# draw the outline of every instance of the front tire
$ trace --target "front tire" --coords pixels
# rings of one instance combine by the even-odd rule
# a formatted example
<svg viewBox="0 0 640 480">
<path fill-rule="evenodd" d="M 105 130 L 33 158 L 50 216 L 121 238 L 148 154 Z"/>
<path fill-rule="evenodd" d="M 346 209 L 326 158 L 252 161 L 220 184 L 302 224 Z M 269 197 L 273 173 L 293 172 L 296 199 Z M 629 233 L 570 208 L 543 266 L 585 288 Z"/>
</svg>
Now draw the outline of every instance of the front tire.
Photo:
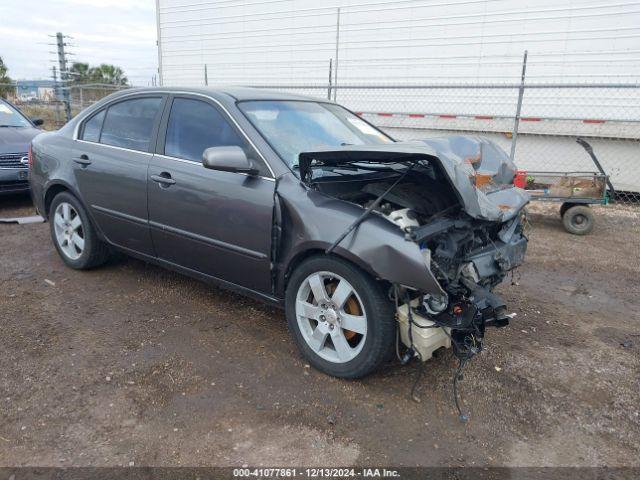
<svg viewBox="0 0 640 480">
<path fill-rule="evenodd" d="M 294 271 L 288 284 L 285 300 L 288 326 L 301 353 L 316 369 L 333 376 L 352 379 L 363 377 L 380 367 L 393 353 L 396 326 L 393 305 L 386 296 L 383 287 L 370 276 L 350 263 L 335 257 L 318 256 L 307 259 Z"/>
<path fill-rule="evenodd" d="M 74 269 L 88 269 L 96 267 L 106 262 L 109 256 L 108 247 L 98 237 L 95 229 L 85 209 L 78 199 L 69 192 L 62 192 L 54 197 L 49 210 L 50 231 L 52 240 L 60 256 L 66 265 Z"/>
</svg>

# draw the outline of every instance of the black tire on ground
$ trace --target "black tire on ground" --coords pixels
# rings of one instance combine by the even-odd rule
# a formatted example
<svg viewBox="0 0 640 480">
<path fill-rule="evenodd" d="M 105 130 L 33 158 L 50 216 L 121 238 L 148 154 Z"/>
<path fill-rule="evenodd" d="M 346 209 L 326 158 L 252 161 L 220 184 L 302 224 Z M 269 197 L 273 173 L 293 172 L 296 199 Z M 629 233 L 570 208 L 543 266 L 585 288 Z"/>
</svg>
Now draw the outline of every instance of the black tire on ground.
<svg viewBox="0 0 640 480">
<path fill-rule="evenodd" d="M 566 202 L 564 204 L 563 202 L 560 208 L 560 216 L 563 217 L 566 211 L 570 208 L 577 205 L 578 204 Z"/>
<path fill-rule="evenodd" d="M 285 298 L 286 315 L 289 329 L 302 355 L 314 368 L 333 376 L 350 379 L 360 378 L 374 371 L 391 358 L 394 351 L 396 328 L 395 307 L 386 294 L 382 285 L 365 272 L 347 261 L 331 256 L 314 256 L 306 260 L 295 269 L 288 283 Z M 350 283 L 362 301 L 367 320 L 367 331 L 362 349 L 354 358 L 345 363 L 337 363 L 326 360 L 317 354 L 307 343 L 301 333 L 296 314 L 296 302 L 298 290 L 303 282 L 315 272 L 329 272 L 339 275 Z"/>
<path fill-rule="evenodd" d="M 94 226 L 85 209 L 81 203 L 74 195 L 69 192 L 61 192 L 55 196 L 51 203 L 48 214 L 52 241 L 64 263 L 71 268 L 82 270 L 94 268 L 103 264 L 108 260 L 110 252 L 107 245 L 99 239 Z M 70 204 L 77 212 L 82 222 L 82 230 L 84 238 L 84 247 L 82 252 L 76 260 L 68 257 L 62 250 L 56 238 L 54 219 L 54 214 L 58 206 L 64 202 Z"/>
<path fill-rule="evenodd" d="M 563 224 L 566 231 L 572 234 L 579 235 L 585 235 L 589 233 L 593 230 L 595 219 L 592 211 L 587 205 L 576 205 L 567 209 L 562 216 Z"/>
</svg>

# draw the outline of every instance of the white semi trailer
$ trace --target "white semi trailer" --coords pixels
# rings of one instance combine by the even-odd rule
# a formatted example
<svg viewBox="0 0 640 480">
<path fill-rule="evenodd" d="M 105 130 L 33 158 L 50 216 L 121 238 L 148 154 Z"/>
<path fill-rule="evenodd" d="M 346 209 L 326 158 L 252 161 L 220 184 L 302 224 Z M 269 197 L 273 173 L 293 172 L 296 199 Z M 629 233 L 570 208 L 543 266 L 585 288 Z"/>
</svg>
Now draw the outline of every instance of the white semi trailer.
<svg viewBox="0 0 640 480">
<path fill-rule="evenodd" d="M 417 138 L 463 131 L 487 134 L 509 149 L 521 78 L 523 53 L 528 50 L 527 71 L 515 161 L 525 169 L 572 170 L 593 169 L 589 160 L 575 141 L 576 136 L 590 137 L 596 153 L 619 189 L 640 192 L 640 1 L 578 0 L 562 3 L 552 0 L 335 0 L 324 2 L 309 0 L 157 0 L 158 46 L 161 82 L 165 85 L 250 85 L 298 87 L 287 89 L 322 97 L 330 96 L 400 138 Z M 369 86 L 397 86 L 402 88 L 373 89 Z M 598 84 L 599 88 L 587 88 L 585 84 Z"/>
</svg>

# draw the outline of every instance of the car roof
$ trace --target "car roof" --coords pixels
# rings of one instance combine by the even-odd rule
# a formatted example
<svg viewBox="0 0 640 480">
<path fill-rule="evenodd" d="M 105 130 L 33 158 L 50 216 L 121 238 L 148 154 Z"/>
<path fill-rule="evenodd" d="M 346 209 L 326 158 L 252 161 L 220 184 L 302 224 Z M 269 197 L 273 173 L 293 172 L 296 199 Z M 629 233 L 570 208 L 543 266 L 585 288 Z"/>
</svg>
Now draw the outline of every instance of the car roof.
<svg viewBox="0 0 640 480">
<path fill-rule="evenodd" d="M 203 94 L 219 99 L 223 96 L 230 97 L 238 101 L 257 100 L 286 100 L 319 101 L 330 102 L 319 98 L 293 94 L 264 89 L 247 87 L 176 87 L 156 87 L 132 88 L 121 91 L 122 94 L 131 93 L 175 92 Z"/>
</svg>

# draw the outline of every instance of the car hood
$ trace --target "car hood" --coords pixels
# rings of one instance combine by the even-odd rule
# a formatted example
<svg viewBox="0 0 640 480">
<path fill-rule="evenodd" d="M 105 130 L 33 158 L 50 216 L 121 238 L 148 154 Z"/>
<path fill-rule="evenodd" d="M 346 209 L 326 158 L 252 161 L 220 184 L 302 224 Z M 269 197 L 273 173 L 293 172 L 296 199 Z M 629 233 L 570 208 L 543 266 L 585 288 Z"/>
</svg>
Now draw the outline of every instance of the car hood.
<svg viewBox="0 0 640 480">
<path fill-rule="evenodd" d="M 0 154 L 11 153 L 23 153 L 28 151 L 29 144 L 33 138 L 42 132 L 39 129 L 31 127 L 0 127 Z"/>
<path fill-rule="evenodd" d="M 503 222 L 512 218 L 529 202 L 529 195 L 523 190 L 513 186 L 512 182 L 515 174 L 515 166 L 503 150 L 490 140 L 479 137 L 461 136 L 452 136 L 419 141 L 391 143 L 381 145 L 351 146 L 301 153 L 299 157 L 300 177 L 306 184 L 311 182 L 313 169 L 324 166 L 344 166 L 359 162 L 393 163 L 424 160 L 435 162 L 443 169 L 466 212 L 471 216 L 478 219 Z"/>
</svg>

